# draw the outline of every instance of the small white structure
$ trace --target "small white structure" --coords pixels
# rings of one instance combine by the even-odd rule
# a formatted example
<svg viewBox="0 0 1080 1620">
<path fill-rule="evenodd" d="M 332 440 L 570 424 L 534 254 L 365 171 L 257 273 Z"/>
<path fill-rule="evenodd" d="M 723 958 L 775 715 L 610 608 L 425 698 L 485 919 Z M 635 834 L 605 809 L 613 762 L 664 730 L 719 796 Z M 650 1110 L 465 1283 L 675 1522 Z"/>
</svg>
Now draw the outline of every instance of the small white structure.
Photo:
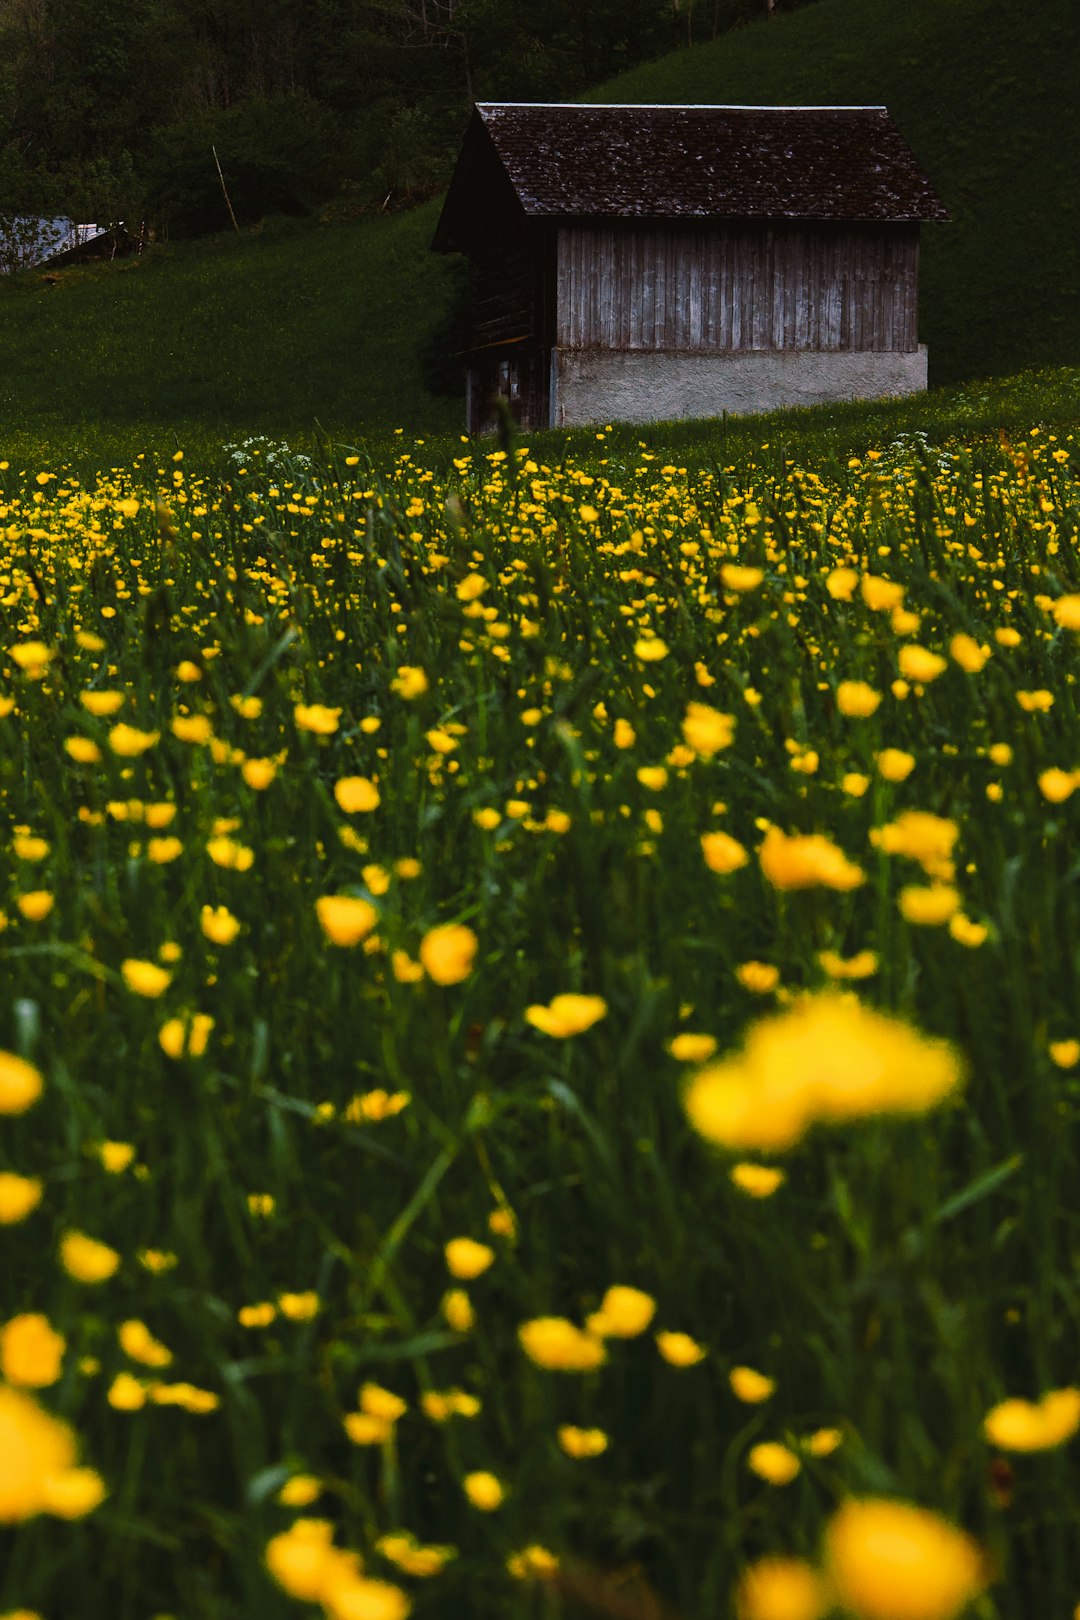
<svg viewBox="0 0 1080 1620">
<path fill-rule="evenodd" d="M 80 224 L 69 218 L 26 215 L 0 216 L 0 273 L 12 273 L 16 271 L 41 267 L 107 234 L 106 228 L 92 223 Z"/>
</svg>

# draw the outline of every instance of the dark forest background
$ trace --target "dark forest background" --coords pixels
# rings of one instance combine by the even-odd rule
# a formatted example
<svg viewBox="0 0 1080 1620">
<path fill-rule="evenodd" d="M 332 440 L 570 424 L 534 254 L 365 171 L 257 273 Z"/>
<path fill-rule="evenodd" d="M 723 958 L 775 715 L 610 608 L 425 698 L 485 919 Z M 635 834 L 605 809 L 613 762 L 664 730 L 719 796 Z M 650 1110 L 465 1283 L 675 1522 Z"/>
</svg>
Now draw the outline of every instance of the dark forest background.
<svg viewBox="0 0 1080 1620">
<path fill-rule="evenodd" d="M 165 237 L 194 235 L 230 227 L 222 179 L 238 224 L 332 207 L 357 213 L 395 210 L 434 194 L 446 183 L 472 100 L 569 100 L 618 71 L 811 0 L 0 0 L 0 214 L 61 214 Z"/>
</svg>

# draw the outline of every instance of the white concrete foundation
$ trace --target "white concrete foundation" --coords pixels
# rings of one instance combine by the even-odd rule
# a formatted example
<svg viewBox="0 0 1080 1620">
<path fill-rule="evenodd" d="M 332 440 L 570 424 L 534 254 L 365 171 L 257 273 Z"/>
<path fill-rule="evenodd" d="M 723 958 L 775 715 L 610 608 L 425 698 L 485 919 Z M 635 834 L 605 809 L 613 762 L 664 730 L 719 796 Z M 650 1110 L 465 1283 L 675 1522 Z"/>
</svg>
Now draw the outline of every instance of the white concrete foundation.
<svg viewBox="0 0 1080 1620">
<path fill-rule="evenodd" d="M 620 421 L 643 423 L 651 421 L 752 413 L 838 401 L 897 397 L 927 389 L 927 348 L 923 344 L 914 352 L 784 351 L 750 351 L 716 354 L 671 351 L 553 350 L 551 376 L 551 425 L 568 426 Z"/>
</svg>

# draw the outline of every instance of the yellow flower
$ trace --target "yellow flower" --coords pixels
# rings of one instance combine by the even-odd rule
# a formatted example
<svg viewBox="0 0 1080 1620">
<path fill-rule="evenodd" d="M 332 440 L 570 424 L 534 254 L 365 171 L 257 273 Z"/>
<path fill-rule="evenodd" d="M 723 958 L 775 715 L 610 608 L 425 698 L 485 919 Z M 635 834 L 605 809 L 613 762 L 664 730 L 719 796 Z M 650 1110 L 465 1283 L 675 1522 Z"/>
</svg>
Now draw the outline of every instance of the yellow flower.
<svg viewBox="0 0 1080 1620">
<path fill-rule="evenodd" d="M 769 994 L 775 989 L 779 981 L 779 969 L 774 965 L 756 961 L 752 961 L 740 965 L 735 971 L 735 975 L 742 987 L 754 994 Z"/>
<path fill-rule="evenodd" d="M 1071 1438 L 1080 1426 L 1080 1390 L 1071 1387 L 1046 1392 L 1036 1404 L 1014 1397 L 995 1406 L 985 1417 L 984 1432 L 989 1442 L 1003 1450 L 1018 1452 L 1028 1452 L 1055 1448 Z"/>
<path fill-rule="evenodd" d="M 108 741 L 112 752 L 121 757 L 130 758 L 139 757 L 155 746 L 160 738 L 160 731 L 147 732 L 123 723 L 118 723 L 108 732 Z"/>
<path fill-rule="evenodd" d="M 307 1321 L 313 1319 L 320 1307 L 320 1297 L 314 1289 L 296 1292 L 283 1292 L 278 1297 L 277 1304 L 281 1313 L 286 1319 L 294 1321 Z"/>
<path fill-rule="evenodd" d="M 597 1428 L 585 1429 L 570 1425 L 561 1425 L 557 1432 L 558 1440 L 561 1448 L 567 1455 L 575 1459 L 587 1459 L 600 1455 L 608 1448 L 609 1438 L 605 1432 Z"/>
<path fill-rule="evenodd" d="M 53 910 L 55 902 L 52 894 L 44 889 L 21 893 L 17 898 L 16 903 L 21 914 L 27 921 L 36 922 L 45 920 Z"/>
<path fill-rule="evenodd" d="M 232 943 L 240 929 L 240 922 L 224 905 L 213 907 L 205 905 L 201 908 L 200 925 L 204 936 L 213 943 L 222 946 Z"/>
<path fill-rule="evenodd" d="M 778 1168 L 747 1162 L 740 1162 L 732 1167 L 729 1178 L 738 1189 L 751 1197 L 762 1199 L 771 1196 L 786 1179 L 786 1173 Z"/>
<path fill-rule="evenodd" d="M 850 601 L 860 577 L 855 568 L 841 566 L 833 569 L 826 577 L 825 584 L 830 597 L 839 601 Z"/>
<path fill-rule="evenodd" d="M 42 1197 L 43 1187 L 40 1179 L 22 1176 L 13 1172 L 2 1171 L 0 1175 L 0 1226 L 17 1224 L 28 1216 L 38 1205 Z"/>
<path fill-rule="evenodd" d="M 1050 611 L 1057 625 L 1062 628 L 1075 631 L 1080 630 L 1080 594 L 1067 594 L 1056 599 L 1052 604 Z"/>
<path fill-rule="evenodd" d="M 266 1564 L 273 1578 L 289 1595 L 306 1602 L 319 1602 L 325 1588 L 329 1572 L 339 1554 L 332 1546 L 333 1529 L 330 1522 L 311 1518 L 300 1518 L 288 1530 L 271 1539 L 265 1550 Z"/>
<path fill-rule="evenodd" d="M 222 869 L 246 872 L 253 865 L 254 853 L 252 849 L 223 834 L 212 838 L 207 842 L 206 849 L 211 860 Z"/>
<path fill-rule="evenodd" d="M 420 1578 L 437 1576 L 456 1555 L 456 1549 L 450 1546 L 420 1545 L 411 1533 L 403 1532 L 381 1536 L 375 1544 L 377 1551 L 407 1574 Z"/>
<path fill-rule="evenodd" d="M 99 763 L 102 758 L 101 750 L 92 739 L 78 735 L 74 735 L 65 739 L 64 746 L 65 751 L 74 762 L 79 764 L 90 765 Z"/>
<path fill-rule="evenodd" d="M 261 1302 L 252 1305 L 241 1307 L 237 1314 L 237 1319 L 241 1326 L 251 1329 L 265 1327 L 271 1324 L 275 1319 L 277 1314 L 276 1308 L 271 1302 Z"/>
<path fill-rule="evenodd" d="M 338 729 L 342 708 L 333 708 L 318 704 L 310 705 L 299 703 L 294 706 L 294 720 L 297 728 L 318 735 L 326 736 L 334 734 Z"/>
<path fill-rule="evenodd" d="M 633 747 L 636 741 L 636 733 L 630 723 L 620 716 L 615 722 L 613 733 L 613 739 L 616 747 L 624 751 Z"/>
<path fill-rule="evenodd" d="M 524 1015 L 525 1021 L 547 1035 L 557 1038 L 567 1038 L 584 1032 L 605 1016 L 608 1010 L 605 1000 L 598 996 L 569 993 L 555 995 L 547 1006 L 533 1004 L 526 1009 Z"/>
<path fill-rule="evenodd" d="M 606 1290 L 599 1309 L 587 1318 L 586 1331 L 601 1338 L 629 1338 L 638 1336 L 647 1329 L 655 1314 L 656 1302 L 651 1296 L 641 1290 L 623 1285 L 615 1285 Z"/>
<path fill-rule="evenodd" d="M 800 1472 L 801 1464 L 798 1455 L 779 1442 L 762 1442 L 753 1446 L 747 1456 L 747 1463 L 752 1472 L 768 1483 L 779 1486 L 789 1483 Z"/>
<path fill-rule="evenodd" d="M 337 1561 L 324 1587 L 322 1601 L 329 1620 L 404 1620 L 411 1608 L 410 1598 L 402 1589 L 388 1582 L 361 1576 L 353 1566 L 357 1563 L 355 1555 L 342 1553 L 336 1555 Z"/>
<path fill-rule="evenodd" d="M 24 1313 L 9 1320 L 0 1330 L 0 1374 L 9 1385 L 27 1388 L 43 1388 L 55 1383 L 60 1376 L 66 1341 L 63 1335 L 56 1332 L 46 1316 L 40 1313 Z"/>
<path fill-rule="evenodd" d="M 108 1140 L 101 1143 L 97 1151 L 102 1165 L 107 1173 L 117 1175 L 127 1169 L 135 1157 L 135 1149 L 132 1144 Z"/>
<path fill-rule="evenodd" d="M 429 977 L 437 984 L 447 986 L 462 982 L 472 970 L 479 943 L 476 934 L 464 924 L 447 924 L 434 927 L 424 936 L 419 948 L 420 960 Z"/>
<path fill-rule="evenodd" d="M 902 675 L 907 679 L 924 685 L 928 684 L 942 674 L 947 667 L 947 660 L 925 648 L 915 644 L 909 644 L 901 648 L 898 657 L 898 664 Z"/>
<path fill-rule="evenodd" d="M 832 950 L 823 950 L 818 953 L 818 961 L 826 973 L 833 979 L 857 980 L 871 976 L 877 972 L 879 963 L 877 954 L 869 950 L 863 950 L 852 957 L 845 959 Z"/>
<path fill-rule="evenodd" d="M 638 782 L 647 789 L 651 791 L 660 791 L 667 785 L 668 775 L 666 768 L 662 766 L 644 766 L 637 769 L 636 774 Z"/>
<path fill-rule="evenodd" d="M 1071 1038 L 1049 1043 L 1048 1050 L 1052 1061 L 1059 1067 L 1066 1070 L 1074 1068 L 1080 1060 L 1080 1041 L 1074 1038 Z"/>
<path fill-rule="evenodd" d="M 842 681 L 837 688 L 837 704 L 841 714 L 847 717 L 868 717 L 875 713 L 881 702 L 881 695 L 864 681 Z"/>
<path fill-rule="evenodd" d="M 720 572 L 721 581 L 726 588 L 736 592 L 743 593 L 751 591 L 759 586 L 764 577 L 764 569 L 757 567 L 727 563 L 721 565 Z"/>
<path fill-rule="evenodd" d="M 74 1434 L 67 1424 L 53 1417 L 22 1391 L 0 1384 L 0 1454 L 4 1459 L 4 1467 L 0 1471 L 0 1524 L 16 1524 L 53 1510 L 53 1501 L 62 1504 L 65 1478 L 74 1470 L 76 1451 Z"/>
<path fill-rule="evenodd" d="M 23 1113 L 36 1102 L 43 1089 L 43 1078 L 39 1070 L 28 1061 L 12 1053 L 0 1050 L 0 1115 L 7 1114 L 13 1115 Z"/>
<path fill-rule="evenodd" d="M 60 1257 L 62 1265 L 69 1275 L 79 1282 L 90 1285 L 98 1284 L 110 1278 L 117 1271 L 120 1261 L 120 1255 L 110 1247 L 78 1231 L 69 1231 L 62 1237 L 60 1245 Z"/>
<path fill-rule="evenodd" d="M 533 1544 L 508 1557 L 506 1563 L 507 1570 L 515 1579 L 549 1580 L 558 1571 L 559 1563 L 557 1556 L 548 1549 L 538 1544 Z"/>
<path fill-rule="evenodd" d="M 535 1364 L 546 1369 L 573 1372 L 593 1371 L 605 1361 L 606 1355 L 602 1339 L 580 1329 L 567 1319 L 558 1317 L 540 1317 L 522 1324 L 518 1331 L 519 1339 L 525 1352 Z"/>
<path fill-rule="evenodd" d="M 710 870 L 721 875 L 727 875 L 747 864 L 749 857 L 743 845 L 722 830 L 701 835 L 700 840 L 702 851 L 706 864 Z"/>
<path fill-rule="evenodd" d="M 415 666 L 399 666 L 396 677 L 391 683 L 391 689 L 405 701 L 411 701 L 425 694 L 429 689 L 429 681 L 423 669 Z"/>
<path fill-rule="evenodd" d="M 747 1404 L 758 1404 L 769 1398 L 775 1390 L 776 1385 L 774 1380 L 748 1366 L 736 1366 L 729 1372 L 729 1384 L 737 1398 Z"/>
<path fill-rule="evenodd" d="M 949 648 L 951 657 L 967 674 L 979 673 L 992 654 L 992 649 L 987 645 L 978 643 L 974 638 L 964 633 L 958 633 L 952 637 Z"/>
<path fill-rule="evenodd" d="M 715 1052 L 717 1045 L 716 1039 L 712 1035 L 683 1032 L 672 1039 L 668 1044 L 668 1050 L 675 1059 L 680 1062 L 701 1063 L 707 1061 Z"/>
<path fill-rule="evenodd" d="M 1074 772 L 1067 772 L 1055 766 L 1042 771 L 1038 778 L 1038 786 L 1044 797 L 1051 803 L 1061 803 L 1069 798 L 1078 785 L 1078 774 Z"/>
<path fill-rule="evenodd" d="M 441 1305 L 443 1314 L 448 1324 L 455 1333 L 468 1333 L 474 1325 L 474 1313 L 468 1293 L 463 1289 L 451 1289 L 444 1295 Z"/>
<path fill-rule="evenodd" d="M 277 775 L 278 765 L 275 760 L 263 758 L 249 758 L 242 763 L 241 772 L 246 785 L 254 791 L 264 791 Z"/>
<path fill-rule="evenodd" d="M 773 887 L 779 890 L 791 890 L 822 886 L 842 891 L 848 891 L 862 884 L 865 878 L 862 869 L 850 861 L 842 851 L 821 834 L 787 836 L 778 826 L 770 826 L 758 853 L 759 863 L 763 874 Z"/>
<path fill-rule="evenodd" d="M 948 922 L 959 909 L 960 899 L 958 892 L 948 884 L 937 882 L 927 886 L 910 885 L 901 889 L 898 902 L 900 910 L 906 921 L 915 926 L 939 926 Z"/>
<path fill-rule="evenodd" d="M 663 1359 L 673 1366 L 683 1368 L 701 1363 L 708 1351 L 688 1334 L 676 1331 L 660 1331 L 655 1336 L 657 1347 Z"/>
<path fill-rule="evenodd" d="M 979 1548 L 967 1535 L 933 1513 L 903 1502 L 879 1498 L 849 1499 L 832 1518 L 825 1533 L 826 1570 L 838 1602 L 861 1620 L 954 1620 L 986 1586 L 987 1569 Z"/>
<path fill-rule="evenodd" d="M 701 1070 L 687 1090 L 684 1104 L 693 1126 L 710 1141 L 734 1150 L 778 1151 L 791 1147 L 814 1121 L 836 1123 L 882 1112 L 917 1113 L 936 1105 L 960 1084 L 961 1070 L 958 1055 L 947 1043 L 928 1039 L 906 1024 L 862 1006 L 852 995 L 830 991 L 802 998 L 784 1012 L 751 1027 L 741 1054 Z"/>
<path fill-rule="evenodd" d="M 1052 693 L 1044 688 L 1035 690 L 1018 690 L 1015 695 L 1020 706 L 1027 713 L 1047 712 L 1053 705 L 1054 697 Z"/>
<path fill-rule="evenodd" d="M 831 1455 L 843 1443 L 843 1432 L 839 1428 L 831 1427 L 823 1427 L 810 1434 L 804 1442 L 805 1448 L 810 1455 L 819 1458 Z"/>
<path fill-rule="evenodd" d="M 39 679 L 45 672 L 49 664 L 56 656 L 56 652 L 40 641 L 32 640 L 22 643 L 17 643 L 7 649 L 9 656 L 30 679 Z"/>
<path fill-rule="evenodd" d="M 485 1471 L 475 1471 L 466 1475 L 463 1480 L 463 1487 L 470 1503 L 479 1510 L 489 1512 L 497 1510 L 505 1499 L 506 1491 L 504 1486 L 493 1473 Z"/>
<path fill-rule="evenodd" d="M 161 996 L 171 983 L 172 975 L 157 964 L 146 960 L 136 959 L 127 959 L 121 963 L 121 972 L 125 983 L 129 990 L 136 994 L 151 999 L 155 999 Z"/>
<path fill-rule="evenodd" d="M 890 612 L 902 604 L 906 588 L 879 576 L 864 574 L 861 580 L 861 593 L 866 606 L 873 611 L 882 612 Z"/>
<path fill-rule="evenodd" d="M 348 948 L 355 946 L 371 932 L 378 920 L 378 913 L 371 903 L 358 897 L 346 896 L 322 896 L 314 904 L 319 923 L 328 941 L 336 946 Z"/>
<path fill-rule="evenodd" d="M 108 690 L 86 690 L 80 693 L 80 702 L 89 713 L 96 717 L 109 717 L 118 711 L 125 701 L 123 692 Z"/>
<path fill-rule="evenodd" d="M 735 1591 L 735 1620 L 820 1620 L 832 1605 L 826 1583 L 812 1566 L 800 1559 L 775 1556 L 763 1558 L 746 1569 Z"/>
<path fill-rule="evenodd" d="M 977 923 L 958 910 L 949 920 L 948 929 L 952 938 L 966 948 L 977 948 L 985 942 L 989 935 L 989 928 L 986 923 Z"/>
<path fill-rule="evenodd" d="M 661 638 L 654 636 L 640 637 L 634 644 L 634 655 L 642 662 L 648 663 L 660 661 L 667 656 L 669 649 L 667 645 Z"/>
<path fill-rule="evenodd" d="M 735 719 L 732 715 L 723 713 L 708 705 L 692 701 L 688 703 L 682 726 L 682 735 L 687 745 L 701 758 L 710 759 L 718 752 L 731 746 L 734 740 Z"/>
<path fill-rule="evenodd" d="M 376 784 L 367 778 L 359 776 L 341 778 L 334 786 L 334 797 L 339 807 L 347 814 L 373 812 L 380 805 L 380 795 Z"/>
<path fill-rule="evenodd" d="M 490 831 L 499 826 L 502 819 L 500 812 L 492 807 L 484 807 L 474 811 L 472 817 L 474 824 L 486 831 Z"/>
<path fill-rule="evenodd" d="M 153 1337 L 145 1323 L 137 1319 L 129 1319 L 121 1323 L 118 1329 L 118 1338 L 122 1349 L 129 1358 L 149 1367 L 158 1368 L 168 1366 L 173 1360 L 172 1351 Z"/>
<path fill-rule="evenodd" d="M 491 1266 L 495 1258 L 495 1250 L 466 1236 L 450 1240 L 444 1247 L 445 1260 L 451 1275 L 462 1280 L 471 1280 L 479 1276 Z"/>
<path fill-rule="evenodd" d="M 887 748 L 877 753 L 875 758 L 879 774 L 886 780 L 897 783 L 905 781 L 915 767 L 915 757 L 908 752 L 895 748 Z"/>
<path fill-rule="evenodd" d="M 189 743 L 199 745 L 209 742 L 213 734 L 213 729 L 209 718 L 205 715 L 178 715 L 173 718 L 170 728 L 173 734 L 178 740 Z"/>
<path fill-rule="evenodd" d="M 853 798 L 860 798 L 864 796 L 870 784 L 870 778 L 864 774 L 855 772 L 845 773 L 841 781 L 842 791 Z"/>
<path fill-rule="evenodd" d="M 870 831 L 871 842 L 885 853 L 904 856 L 918 861 L 928 875 L 949 882 L 954 872 L 952 853 L 960 831 L 956 822 L 925 811 L 911 810 L 904 812 L 894 821 Z"/>
<path fill-rule="evenodd" d="M 175 1018 L 168 1020 L 159 1031 L 159 1043 L 166 1055 L 175 1060 L 185 1057 L 201 1057 L 205 1052 L 215 1021 L 209 1014 L 193 1014 L 189 1020 Z"/>
</svg>

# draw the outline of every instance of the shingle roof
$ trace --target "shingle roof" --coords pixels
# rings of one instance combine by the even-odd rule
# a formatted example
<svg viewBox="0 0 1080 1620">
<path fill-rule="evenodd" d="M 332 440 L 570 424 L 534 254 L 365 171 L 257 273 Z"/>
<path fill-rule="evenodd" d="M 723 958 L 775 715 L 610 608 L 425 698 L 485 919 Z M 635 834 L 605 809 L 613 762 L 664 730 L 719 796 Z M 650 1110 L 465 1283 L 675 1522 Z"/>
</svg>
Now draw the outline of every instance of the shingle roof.
<svg viewBox="0 0 1080 1620">
<path fill-rule="evenodd" d="M 884 107 L 746 107 L 486 103 L 477 104 L 435 241 L 453 233 L 453 221 L 481 134 L 487 137 L 527 216 L 663 218 L 769 218 L 886 221 L 944 220 L 950 216 Z"/>
</svg>

